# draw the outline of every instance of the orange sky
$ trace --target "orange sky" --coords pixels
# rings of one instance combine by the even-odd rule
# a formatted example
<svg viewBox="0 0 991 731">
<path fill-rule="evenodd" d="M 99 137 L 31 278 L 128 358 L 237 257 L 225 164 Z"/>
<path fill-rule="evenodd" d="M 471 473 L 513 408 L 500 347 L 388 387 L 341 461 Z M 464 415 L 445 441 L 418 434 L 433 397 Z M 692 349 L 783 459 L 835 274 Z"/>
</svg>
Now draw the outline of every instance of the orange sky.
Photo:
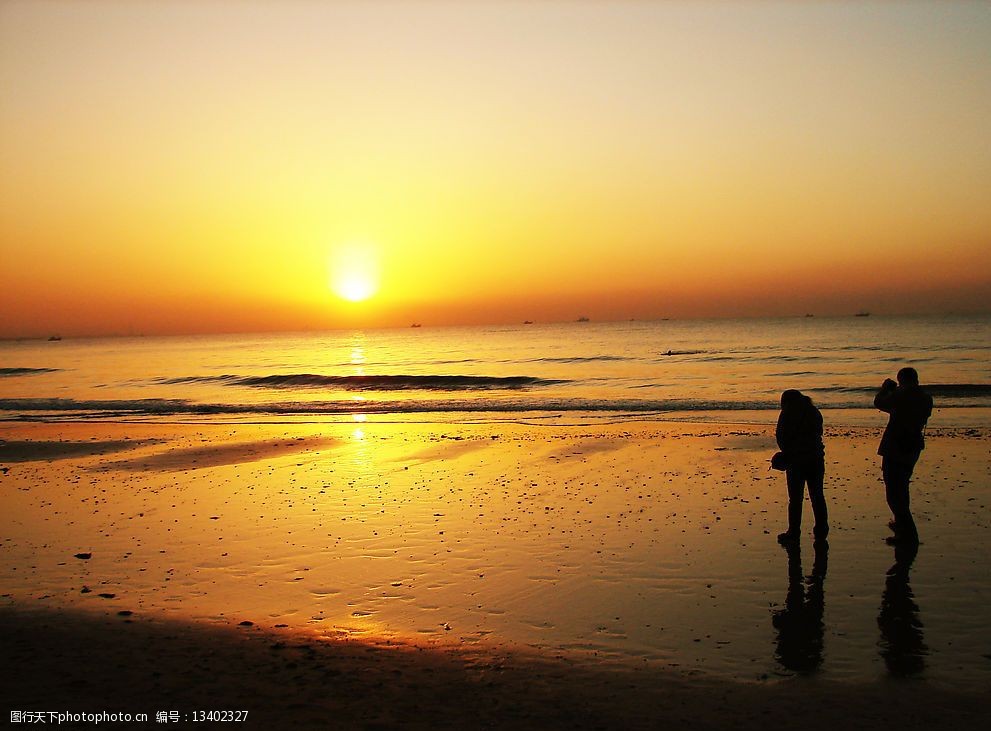
<svg viewBox="0 0 991 731">
<path fill-rule="evenodd" d="M 983 3 L 560 2 L 133 2 L 1 2 L 0 15 L 0 336 L 239 331 L 544 320 L 873 312 L 987 311 L 991 291 L 991 5 Z M 342 278 L 365 277 L 376 295 L 356 304 L 338 296 Z"/>
</svg>

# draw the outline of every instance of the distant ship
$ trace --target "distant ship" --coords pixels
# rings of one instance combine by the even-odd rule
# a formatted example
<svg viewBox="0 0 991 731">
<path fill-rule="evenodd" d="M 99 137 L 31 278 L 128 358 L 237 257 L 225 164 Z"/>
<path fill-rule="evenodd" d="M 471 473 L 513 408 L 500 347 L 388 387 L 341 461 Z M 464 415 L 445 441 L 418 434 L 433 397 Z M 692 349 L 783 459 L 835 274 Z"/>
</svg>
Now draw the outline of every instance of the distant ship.
<svg viewBox="0 0 991 731">
<path fill-rule="evenodd" d="M 57 335 L 53 335 L 48 338 L 48 342 L 61 341 L 61 336 Z"/>
<path fill-rule="evenodd" d="M 860 311 L 855 314 L 856 317 L 866 317 L 870 316 L 870 312 L 864 311 Z"/>
<path fill-rule="evenodd" d="M 589 322 L 589 318 L 587 317 L 582 316 L 577 319 L 576 322 Z"/>
<path fill-rule="evenodd" d="M 419 328 L 423 326 L 419 323 L 413 323 L 409 326 L 412 328 Z"/>
<path fill-rule="evenodd" d="M 533 321 L 529 320 L 525 320 L 523 323 L 523 325 L 532 325 L 533 323 Z"/>
</svg>

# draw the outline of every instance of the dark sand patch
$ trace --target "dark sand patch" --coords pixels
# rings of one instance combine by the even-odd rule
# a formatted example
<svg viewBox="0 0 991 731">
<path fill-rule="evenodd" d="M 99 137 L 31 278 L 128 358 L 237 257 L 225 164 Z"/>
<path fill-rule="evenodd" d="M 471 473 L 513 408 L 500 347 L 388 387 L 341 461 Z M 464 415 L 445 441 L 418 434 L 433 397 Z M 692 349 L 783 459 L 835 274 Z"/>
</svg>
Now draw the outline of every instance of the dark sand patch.
<svg viewBox="0 0 991 731">
<path fill-rule="evenodd" d="M 217 444 L 194 447 L 178 447 L 165 452 L 106 464 L 101 468 L 129 471 L 159 470 L 166 471 L 200 469 L 269 459 L 301 452 L 310 452 L 323 447 L 339 444 L 338 440 L 327 437 L 300 437 Z"/>
<path fill-rule="evenodd" d="M 759 683 L 739 683 L 649 667 L 595 667 L 569 660 L 505 651 L 467 650 L 460 646 L 430 647 L 265 630 L 253 624 L 202 625 L 113 614 L 102 615 L 0 608 L 0 637 L 7 666 L 15 670 L 0 688 L 0 696 L 6 709 L 99 710 L 154 713 L 169 710 L 247 710 L 248 718 L 237 728 L 432 729 L 725 729 L 792 728 L 797 722 L 805 729 L 881 729 L 980 728 L 991 716 L 984 699 L 914 681 L 844 685 L 802 676 Z"/>
<path fill-rule="evenodd" d="M 106 455 L 159 443 L 163 440 L 147 439 L 138 439 L 125 440 L 93 441 L 0 441 L 0 463 L 7 463 L 55 460 Z"/>
<path fill-rule="evenodd" d="M 554 457 L 564 457 L 588 455 L 616 451 L 632 446 L 637 446 L 636 442 L 628 438 L 616 437 L 577 437 L 574 441 L 552 452 L 547 456 Z"/>
<path fill-rule="evenodd" d="M 765 432 L 732 431 L 716 439 L 716 449 L 752 452 L 768 452 L 768 459 L 777 449 L 773 429 Z"/>
<path fill-rule="evenodd" d="M 482 439 L 446 439 L 437 444 L 418 451 L 412 454 L 398 457 L 395 461 L 400 462 L 409 462 L 424 463 L 442 460 L 451 460 L 471 452 L 486 448 L 491 444 L 490 440 Z"/>
</svg>

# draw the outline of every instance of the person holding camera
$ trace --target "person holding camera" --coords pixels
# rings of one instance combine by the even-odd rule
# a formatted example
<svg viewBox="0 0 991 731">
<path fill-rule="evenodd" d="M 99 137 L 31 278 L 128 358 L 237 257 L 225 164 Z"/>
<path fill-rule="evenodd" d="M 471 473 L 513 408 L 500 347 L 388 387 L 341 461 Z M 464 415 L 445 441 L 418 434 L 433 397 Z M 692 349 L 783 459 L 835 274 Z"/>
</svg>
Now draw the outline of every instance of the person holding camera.
<svg viewBox="0 0 991 731">
<path fill-rule="evenodd" d="M 882 475 L 886 490 L 886 499 L 893 516 L 889 524 L 895 535 L 887 539 L 889 543 L 918 543 L 919 539 L 917 529 L 910 508 L 909 487 L 914 468 L 924 447 L 924 430 L 933 410 L 933 398 L 921 388 L 917 371 L 911 367 L 904 367 L 897 374 L 897 383 L 886 378 L 874 400 L 875 407 L 889 414 L 889 419 L 882 436 L 878 451 L 882 459 Z"/>
<path fill-rule="evenodd" d="M 823 490 L 824 480 L 824 468 L 823 420 L 820 412 L 809 397 L 794 389 L 783 391 L 781 398 L 781 409 L 776 428 L 776 439 L 785 468 L 788 492 L 788 530 L 778 536 L 778 541 L 785 545 L 799 541 L 800 536 L 805 488 L 807 484 L 815 520 L 814 533 L 816 541 L 824 541 L 828 533 L 827 508 Z"/>
</svg>

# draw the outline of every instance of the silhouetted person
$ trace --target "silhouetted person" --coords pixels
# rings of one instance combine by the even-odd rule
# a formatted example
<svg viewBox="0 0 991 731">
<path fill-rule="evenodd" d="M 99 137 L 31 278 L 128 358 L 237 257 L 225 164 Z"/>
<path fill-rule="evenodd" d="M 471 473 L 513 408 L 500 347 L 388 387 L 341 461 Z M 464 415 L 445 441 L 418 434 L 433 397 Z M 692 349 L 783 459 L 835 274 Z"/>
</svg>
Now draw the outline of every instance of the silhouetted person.
<svg viewBox="0 0 991 731">
<path fill-rule="evenodd" d="M 896 535 L 888 541 L 918 542 L 918 532 L 910 510 L 910 499 L 909 486 L 915 465 L 924 447 L 924 429 L 933 409 L 933 399 L 920 387 L 918 374 L 913 367 L 901 368 L 897 375 L 898 383 L 886 378 L 874 401 L 875 406 L 890 415 L 879 446 L 878 454 L 882 456 L 882 474 L 886 490 L 886 500 L 894 518 L 889 524 Z"/>
<path fill-rule="evenodd" d="M 887 571 L 877 623 L 880 630 L 879 651 L 884 660 L 890 674 L 902 677 L 922 672 L 928 650 L 924 642 L 922 623 L 919 618 L 919 608 L 914 599 L 914 595 L 909 585 L 909 572 L 918 550 L 918 544 L 913 542 L 902 542 L 895 546 L 895 564 Z"/>
<path fill-rule="evenodd" d="M 795 672 L 810 673 L 818 669 L 822 661 L 824 638 L 824 584 L 827 568 L 828 546 L 827 541 L 817 541 L 814 545 L 815 555 L 812 573 L 808 578 L 803 576 L 800 544 L 794 541 L 784 544 L 788 554 L 788 588 L 784 608 L 772 612 L 772 623 L 777 631 L 777 639 L 775 657 L 782 666 Z"/>
<path fill-rule="evenodd" d="M 776 428 L 776 441 L 787 462 L 786 474 L 788 493 L 788 530 L 777 537 L 783 543 L 798 541 L 800 537 L 805 487 L 807 485 L 815 519 L 814 534 L 817 540 L 825 539 L 829 529 L 826 503 L 823 492 L 824 470 L 823 420 L 821 414 L 809 397 L 796 390 L 786 390 L 781 397 L 781 409 Z"/>
</svg>

